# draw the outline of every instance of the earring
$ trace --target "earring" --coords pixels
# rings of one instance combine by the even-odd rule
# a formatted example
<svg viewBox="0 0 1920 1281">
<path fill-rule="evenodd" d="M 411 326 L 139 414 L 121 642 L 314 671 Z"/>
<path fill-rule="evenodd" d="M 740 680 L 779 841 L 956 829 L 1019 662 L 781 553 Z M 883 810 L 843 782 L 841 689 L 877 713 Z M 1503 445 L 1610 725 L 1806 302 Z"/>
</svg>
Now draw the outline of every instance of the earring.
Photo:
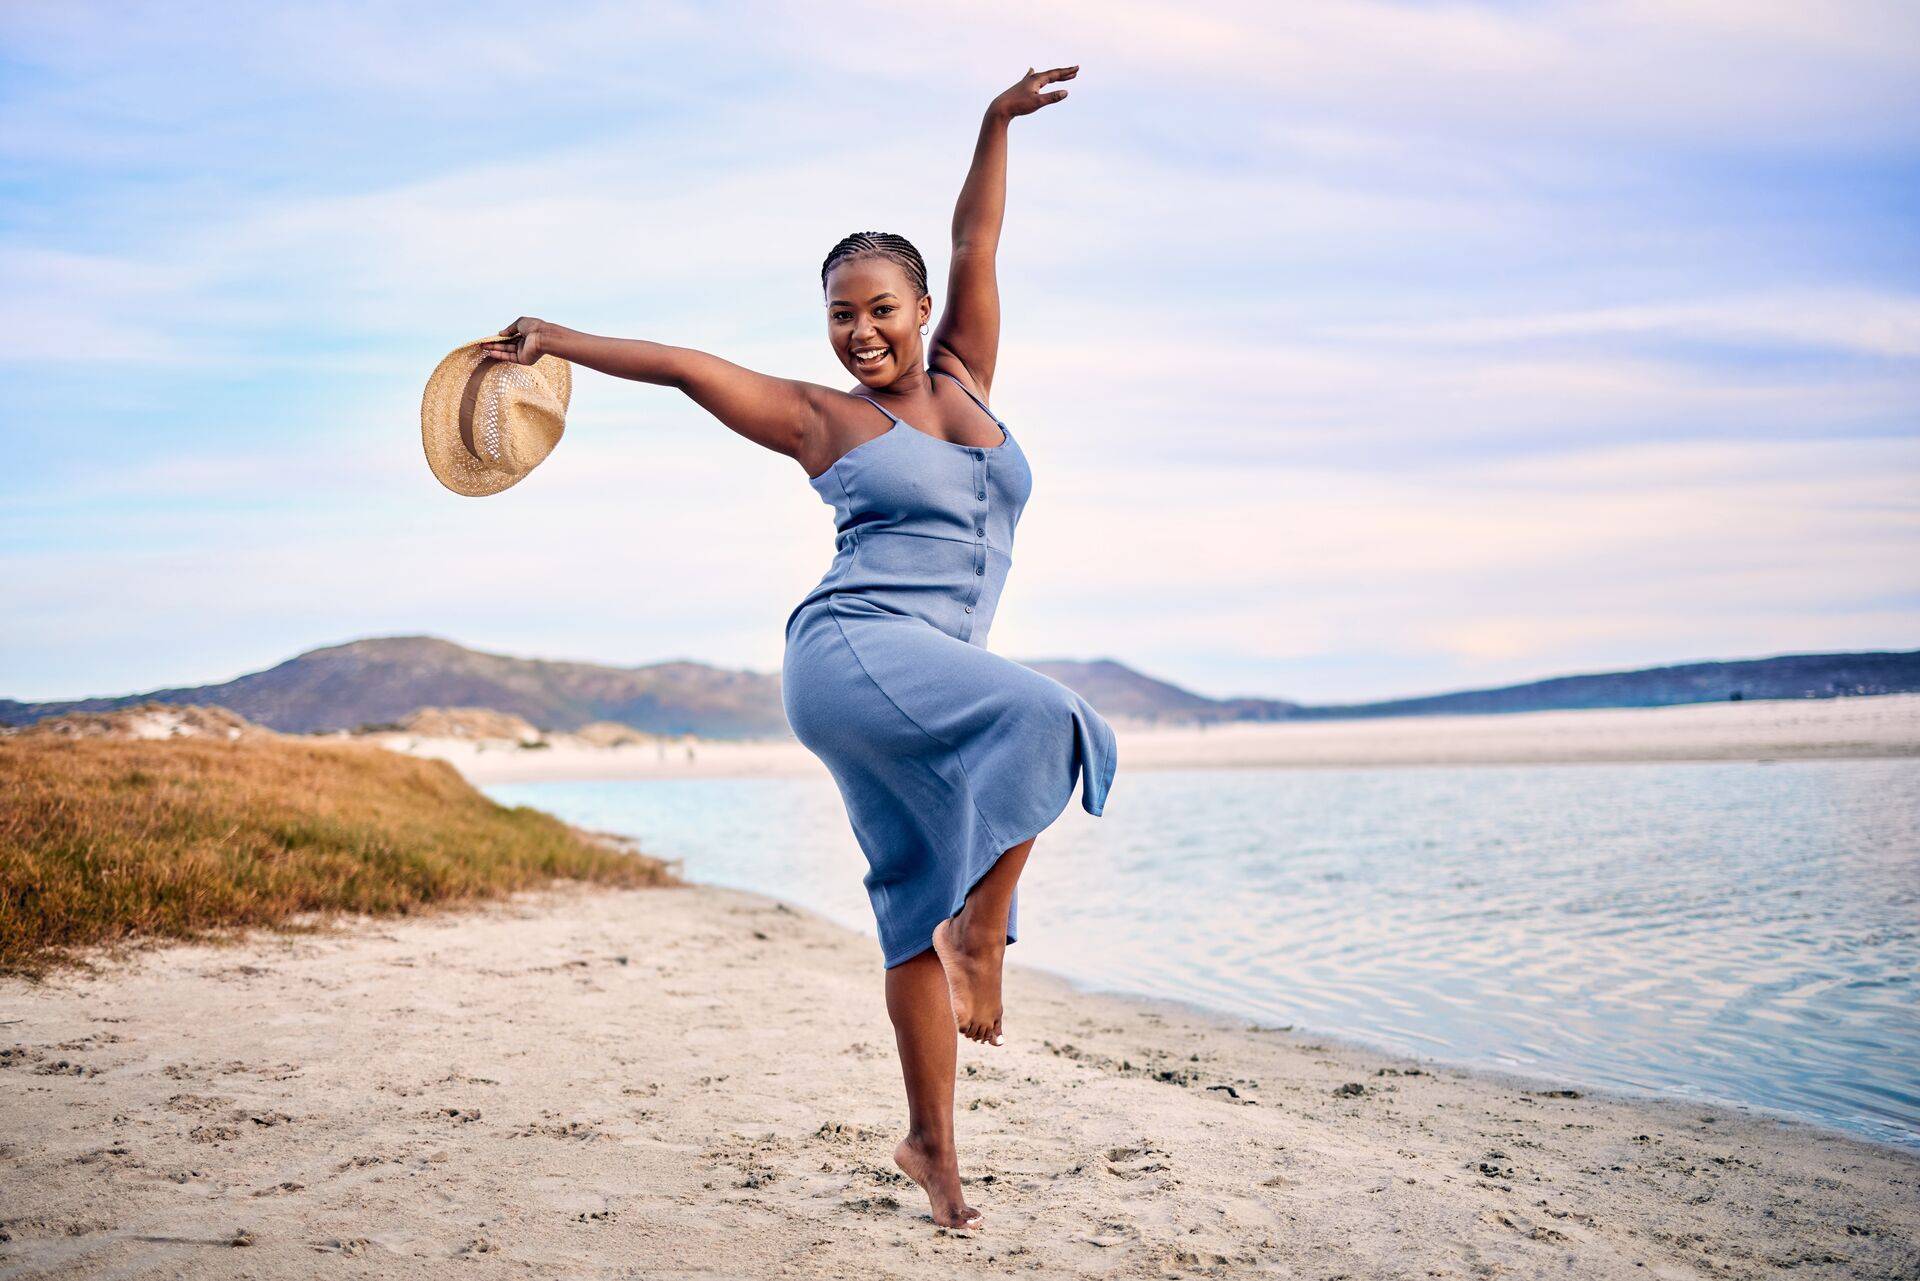
<svg viewBox="0 0 1920 1281">
<path fill-rule="evenodd" d="M 927 326 L 923 325 L 919 332 L 923 335 L 927 334 L 928 330 Z"/>
</svg>

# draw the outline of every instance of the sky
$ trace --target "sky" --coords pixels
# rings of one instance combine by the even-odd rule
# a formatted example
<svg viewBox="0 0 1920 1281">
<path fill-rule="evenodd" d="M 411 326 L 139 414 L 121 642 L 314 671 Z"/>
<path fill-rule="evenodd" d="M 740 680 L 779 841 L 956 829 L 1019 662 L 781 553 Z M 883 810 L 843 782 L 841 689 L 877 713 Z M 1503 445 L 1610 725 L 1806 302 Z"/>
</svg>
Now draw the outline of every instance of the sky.
<svg viewBox="0 0 1920 1281">
<path fill-rule="evenodd" d="M 852 388 L 828 342 L 819 263 L 849 231 L 892 230 L 923 250 L 937 312 L 944 295 L 951 214 L 987 103 L 1032 67 L 1080 64 L 1066 100 L 1012 123 L 994 402 L 1036 475 L 990 647 L 1017 660 L 1112 658 L 1207 695 L 1351 702 L 1683 661 L 1920 646 L 1920 14 L 1910 0 L 1493 3 L 764 5 L 95 5 L 66 1 L 0 8 L 0 442 L 0 697 L 49 701 L 217 682 L 364 636 L 434 634 L 487 652 L 633 666 L 678 658 L 777 673 L 786 615 L 833 559 L 832 517 L 795 462 L 734 434 L 677 391 L 578 370 L 564 440 L 524 482 L 487 499 L 456 497 L 431 478 L 419 444 L 419 393 L 441 355 L 520 316 L 709 351 L 766 373 Z"/>
</svg>

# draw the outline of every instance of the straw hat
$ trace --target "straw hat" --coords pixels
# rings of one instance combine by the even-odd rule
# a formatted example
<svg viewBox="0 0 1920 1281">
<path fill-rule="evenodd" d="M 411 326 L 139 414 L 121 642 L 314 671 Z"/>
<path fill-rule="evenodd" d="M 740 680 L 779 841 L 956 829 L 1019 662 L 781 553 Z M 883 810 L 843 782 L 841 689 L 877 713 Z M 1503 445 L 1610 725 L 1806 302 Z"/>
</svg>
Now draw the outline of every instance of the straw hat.
<svg viewBox="0 0 1920 1281">
<path fill-rule="evenodd" d="M 466 496 L 492 495 L 516 484 L 552 451 L 561 438 L 571 390 L 571 367 L 566 361 L 548 354 L 529 366 L 483 355 L 481 345 L 509 340 L 497 334 L 462 344 L 441 361 L 430 377 L 423 394 L 421 417 L 423 447 L 432 472 L 446 488 Z"/>
</svg>

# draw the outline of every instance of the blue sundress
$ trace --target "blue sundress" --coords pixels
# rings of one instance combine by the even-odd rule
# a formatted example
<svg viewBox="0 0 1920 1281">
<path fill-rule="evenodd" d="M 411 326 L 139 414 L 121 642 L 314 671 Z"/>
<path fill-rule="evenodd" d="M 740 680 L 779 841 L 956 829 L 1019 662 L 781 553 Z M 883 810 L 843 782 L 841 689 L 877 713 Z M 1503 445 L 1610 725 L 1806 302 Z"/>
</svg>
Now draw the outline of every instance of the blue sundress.
<svg viewBox="0 0 1920 1281">
<path fill-rule="evenodd" d="M 869 867 L 865 879 L 886 968 L 928 949 L 935 925 L 959 911 L 968 893 L 1004 852 L 1051 826 L 1071 800 L 1077 778 L 1085 812 L 1100 816 L 1118 764 L 1114 731 L 1084 698 L 1062 683 L 984 648 L 1011 561 L 1015 529 L 1032 489 L 1032 472 L 1012 432 L 959 379 L 948 376 L 1000 427 L 1001 444 L 983 448 L 947 441 L 913 427 L 874 400 L 891 421 L 890 430 L 853 448 L 809 483 L 836 514 L 836 555 L 826 574 L 788 615 L 782 673 L 783 708 L 796 737 L 827 766 Z M 1007 942 L 1017 940 L 1017 890 L 1007 924 Z"/>
</svg>

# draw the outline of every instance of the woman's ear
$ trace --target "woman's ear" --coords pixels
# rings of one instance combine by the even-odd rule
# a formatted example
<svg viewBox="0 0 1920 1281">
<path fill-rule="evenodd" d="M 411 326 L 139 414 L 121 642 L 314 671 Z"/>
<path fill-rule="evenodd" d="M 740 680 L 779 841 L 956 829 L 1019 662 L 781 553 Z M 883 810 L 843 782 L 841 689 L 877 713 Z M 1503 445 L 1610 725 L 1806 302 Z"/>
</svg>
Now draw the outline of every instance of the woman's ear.
<svg viewBox="0 0 1920 1281">
<path fill-rule="evenodd" d="M 920 323 L 924 325 L 929 321 L 931 312 L 931 299 L 929 295 L 923 295 L 919 301 L 918 313 Z"/>
</svg>

